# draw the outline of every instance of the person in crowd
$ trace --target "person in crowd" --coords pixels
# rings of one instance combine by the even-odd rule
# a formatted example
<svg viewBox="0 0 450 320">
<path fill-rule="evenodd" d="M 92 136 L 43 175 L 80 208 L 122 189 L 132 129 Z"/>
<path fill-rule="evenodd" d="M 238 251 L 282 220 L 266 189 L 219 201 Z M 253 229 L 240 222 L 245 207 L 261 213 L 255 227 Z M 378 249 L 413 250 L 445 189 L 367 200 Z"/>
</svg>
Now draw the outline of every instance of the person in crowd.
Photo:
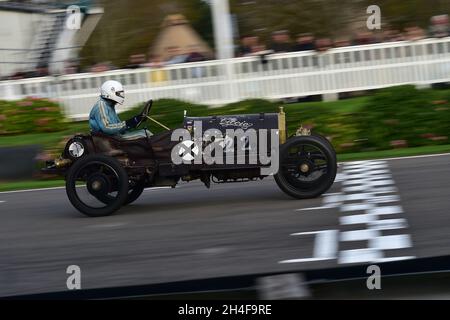
<svg viewBox="0 0 450 320">
<path fill-rule="evenodd" d="M 93 65 L 95 66 L 90 67 L 89 71 L 94 73 L 103 72 L 111 70 L 117 69 L 111 62 L 107 61 L 108 62 L 103 62 Z"/>
<path fill-rule="evenodd" d="M 77 60 L 69 60 L 65 62 L 64 70 L 64 74 L 75 74 L 79 72 L 80 72 L 79 64 Z"/>
<path fill-rule="evenodd" d="M 272 33 L 272 38 L 271 36 L 272 41 L 269 48 L 271 51 L 272 49 L 274 53 L 279 53 L 288 52 L 292 51 L 292 47 L 288 31 L 286 30 L 279 30 L 281 31 L 276 31 Z"/>
<path fill-rule="evenodd" d="M 186 62 L 198 62 L 207 60 L 206 56 L 201 52 L 201 49 L 199 45 L 191 45 L 190 47 L 189 45 L 188 51 L 189 51 L 187 55 Z"/>
<path fill-rule="evenodd" d="M 267 50 L 266 46 L 263 44 L 259 44 L 257 45 L 252 47 L 252 51 L 250 55 L 248 56 L 255 56 L 259 58 L 260 62 L 264 65 L 268 63 L 268 61 L 267 56 L 273 53 L 273 51 L 271 50 Z"/>
<path fill-rule="evenodd" d="M 296 40 L 296 43 L 293 48 L 294 51 L 307 51 L 314 50 L 316 49 L 314 36 L 310 33 L 302 33 L 304 34 L 299 34 Z"/>
<path fill-rule="evenodd" d="M 439 15 L 431 17 L 431 24 L 429 30 L 431 36 L 437 38 L 445 37 L 450 36 L 450 27 L 449 16 L 446 14 L 442 14 L 444 15 Z"/>
<path fill-rule="evenodd" d="M 148 62 L 143 64 L 142 66 L 144 67 L 155 68 L 160 68 L 164 66 L 164 62 L 161 56 L 162 55 L 155 54 L 151 54 Z"/>
<path fill-rule="evenodd" d="M 425 31 L 421 28 L 417 26 L 410 26 L 405 28 L 405 34 L 406 40 L 411 41 L 415 41 L 420 40 L 426 38 L 426 36 Z"/>
<path fill-rule="evenodd" d="M 250 55 L 256 51 L 260 46 L 259 42 L 259 38 L 256 36 L 252 36 L 246 35 L 241 38 L 241 44 L 238 50 L 238 51 L 237 55 L 241 57 Z"/>
<path fill-rule="evenodd" d="M 360 31 L 358 32 L 357 32 L 353 42 L 355 46 L 356 45 L 363 45 L 372 44 L 376 42 L 376 40 L 371 32 L 364 31 Z"/>
<path fill-rule="evenodd" d="M 392 37 L 392 41 L 402 41 L 406 40 L 406 38 L 403 32 L 399 31 L 401 30 L 394 29 L 393 32 Z"/>
<path fill-rule="evenodd" d="M 382 33 L 381 37 L 381 41 L 384 42 L 392 42 L 395 36 L 394 34 L 394 30 L 390 28 L 385 28 Z"/>
<path fill-rule="evenodd" d="M 341 47 L 345 47 L 350 46 L 352 45 L 352 41 L 349 38 L 345 37 L 341 37 L 334 40 L 334 47 L 338 48 Z"/>
<path fill-rule="evenodd" d="M 26 78 L 27 76 L 26 72 L 19 71 L 14 73 L 8 77 L 7 78 L 6 80 L 17 80 Z"/>
<path fill-rule="evenodd" d="M 245 35 L 246 36 L 242 36 L 240 40 L 240 45 L 238 49 L 237 56 L 241 57 L 244 56 L 249 55 L 251 52 L 251 47 L 250 43 L 251 39 L 251 36 Z"/>
<path fill-rule="evenodd" d="M 134 69 L 142 67 L 143 64 L 145 64 L 146 60 L 145 54 L 134 54 L 129 57 L 129 64 L 125 67 L 129 69 Z"/>
<path fill-rule="evenodd" d="M 333 48 L 333 41 L 329 38 L 318 38 L 315 43 L 316 51 L 320 52 L 324 52 L 332 48 Z"/>
<path fill-rule="evenodd" d="M 267 52 L 267 49 L 265 45 L 263 44 L 258 44 L 254 46 L 252 46 L 251 50 L 251 54 L 249 55 L 258 55 L 262 52 Z"/>
<path fill-rule="evenodd" d="M 171 46 L 167 48 L 168 55 L 170 58 L 164 63 L 167 65 L 177 64 L 186 62 L 188 55 L 182 52 L 181 48 L 177 46 Z"/>
<path fill-rule="evenodd" d="M 207 60 L 206 56 L 201 51 L 201 49 L 199 45 L 192 45 L 188 47 L 188 52 L 187 57 L 185 62 L 199 62 Z M 204 76 L 205 72 L 203 68 L 199 67 L 192 67 L 190 70 L 193 78 L 200 78 Z"/>
<path fill-rule="evenodd" d="M 27 77 L 44 77 L 49 75 L 49 71 L 48 66 L 47 64 L 39 64 L 36 68 L 36 69 L 32 71 L 27 74 Z"/>
</svg>

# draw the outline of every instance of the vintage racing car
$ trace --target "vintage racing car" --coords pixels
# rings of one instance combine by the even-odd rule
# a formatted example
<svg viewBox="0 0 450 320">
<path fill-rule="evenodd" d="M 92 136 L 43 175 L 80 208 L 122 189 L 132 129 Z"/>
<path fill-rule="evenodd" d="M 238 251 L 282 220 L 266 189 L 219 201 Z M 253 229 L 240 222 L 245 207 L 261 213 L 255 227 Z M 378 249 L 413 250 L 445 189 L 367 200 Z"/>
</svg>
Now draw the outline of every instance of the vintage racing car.
<svg viewBox="0 0 450 320">
<path fill-rule="evenodd" d="M 188 137 L 174 139 L 175 130 L 170 129 L 149 116 L 152 104 L 151 99 L 145 106 L 142 112 L 143 123 L 148 119 L 166 128 L 164 132 L 138 139 L 128 140 L 119 137 L 99 133 L 77 134 L 68 141 L 61 156 L 53 161 L 48 161 L 42 171 L 46 173 L 61 175 L 65 178 L 67 196 L 74 207 L 86 215 L 96 217 L 109 215 L 123 206 L 131 203 L 139 197 L 145 188 L 163 186 L 175 187 L 179 181 L 201 180 L 209 189 L 211 181 L 219 183 L 242 182 L 261 179 L 271 175 L 261 169 L 269 168 L 274 158 L 269 163 L 261 161 L 258 156 L 256 162 L 247 161 L 252 155 L 261 156 L 260 146 L 264 139 L 268 145 L 265 152 L 278 160 L 277 171 L 273 172 L 276 183 L 288 195 L 300 199 L 317 197 L 327 191 L 333 183 L 337 172 L 336 154 L 330 142 L 325 138 L 300 127 L 295 134 L 287 137 L 286 121 L 282 106 L 278 113 L 269 113 L 199 117 L 187 117 L 185 111 L 182 129 L 188 133 Z M 218 154 L 219 158 L 224 157 L 223 163 L 218 162 L 212 163 L 197 162 L 198 155 L 203 153 L 208 140 L 196 141 L 196 123 L 201 125 L 202 140 L 208 132 L 224 133 L 221 142 L 215 135 L 208 143 L 215 141 L 223 148 L 223 154 Z M 244 140 L 241 144 L 235 136 L 229 139 L 228 131 L 234 129 L 244 132 Z M 251 129 L 255 133 L 256 143 L 249 144 L 249 135 L 245 136 Z M 275 132 L 278 140 L 270 140 L 270 136 L 261 134 L 264 131 Z M 173 154 L 181 156 L 183 163 L 174 163 Z M 240 161 L 236 161 L 239 154 L 244 156 Z"/>
</svg>

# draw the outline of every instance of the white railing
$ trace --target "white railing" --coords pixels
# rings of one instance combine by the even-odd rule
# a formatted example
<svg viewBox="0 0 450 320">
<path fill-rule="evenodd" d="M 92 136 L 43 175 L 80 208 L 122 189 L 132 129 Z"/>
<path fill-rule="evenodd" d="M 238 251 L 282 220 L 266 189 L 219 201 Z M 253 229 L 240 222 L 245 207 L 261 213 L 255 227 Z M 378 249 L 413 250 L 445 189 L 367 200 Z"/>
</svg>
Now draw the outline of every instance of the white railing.
<svg viewBox="0 0 450 320">
<path fill-rule="evenodd" d="M 348 47 L 332 49 L 324 53 L 306 52 L 267 55 L 267 63 L 263 64 L 259 57 L 249 57 L 193 63 L 180 64 L 157 69 L 144 68 L 131 70 L 118 70 L 101 73 L 90 73 L 0 82 L 0 97 L 8 99 L 17 99 L 31 95 L 52 97 L 62 101 L 67 115 L 74 118 L 85 118 L 98 96 L 99 88 L 102 82 L 108 79 L 117 79 L 125 85 L 127 106 L 131 106 L 146 99 L 172 98 L 211 105 L 217 105 L 249 98 L 259 98 L 274 99 L 374 89 L 405 84 L 429 84 L 450 81 L 450 37 L 440 39 L 428 39 L 412 42 L 398 42 Z"/>
</svg>

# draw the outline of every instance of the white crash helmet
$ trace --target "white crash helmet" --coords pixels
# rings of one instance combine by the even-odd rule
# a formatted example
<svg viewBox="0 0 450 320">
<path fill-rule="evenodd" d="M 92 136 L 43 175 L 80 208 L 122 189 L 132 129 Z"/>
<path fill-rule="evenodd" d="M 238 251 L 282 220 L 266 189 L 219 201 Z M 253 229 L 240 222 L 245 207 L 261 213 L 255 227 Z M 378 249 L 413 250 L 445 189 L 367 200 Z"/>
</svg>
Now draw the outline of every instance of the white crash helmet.
<svg viewBox="0 0 450 320">
<path fill-rule="evenodd" d="M 109 81 L 104 82 L 101 87 L 100 94 L 101 97 L 107 99 L 112 100 L 120 104 L 123 104 L 125 96 L 124 95 L 124 90 L 122 85 L 120 82 L 112 80 L 107 80 Z"/>
</svg>

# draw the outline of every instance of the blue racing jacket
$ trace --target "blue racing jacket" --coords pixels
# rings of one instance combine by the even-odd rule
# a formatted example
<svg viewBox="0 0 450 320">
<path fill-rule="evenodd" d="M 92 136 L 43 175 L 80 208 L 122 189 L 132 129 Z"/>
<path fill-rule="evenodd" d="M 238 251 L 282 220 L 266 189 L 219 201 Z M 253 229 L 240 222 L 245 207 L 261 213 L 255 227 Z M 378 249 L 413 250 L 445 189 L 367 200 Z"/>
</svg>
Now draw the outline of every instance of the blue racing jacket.
<svg viewBox="0 0 450 320">
<path fill-rule="evenodd" d="M 118 116 L 115 110 L 115 103 L 109 100 L 101 98 L 94 106 L 91 111 L 89 117 L 89 124 L 92 132 L 100 132 L 111 135 L 120 134 L 124 133 L 127 128 L 125 121 L 121 121 Z"/>
</svg>

